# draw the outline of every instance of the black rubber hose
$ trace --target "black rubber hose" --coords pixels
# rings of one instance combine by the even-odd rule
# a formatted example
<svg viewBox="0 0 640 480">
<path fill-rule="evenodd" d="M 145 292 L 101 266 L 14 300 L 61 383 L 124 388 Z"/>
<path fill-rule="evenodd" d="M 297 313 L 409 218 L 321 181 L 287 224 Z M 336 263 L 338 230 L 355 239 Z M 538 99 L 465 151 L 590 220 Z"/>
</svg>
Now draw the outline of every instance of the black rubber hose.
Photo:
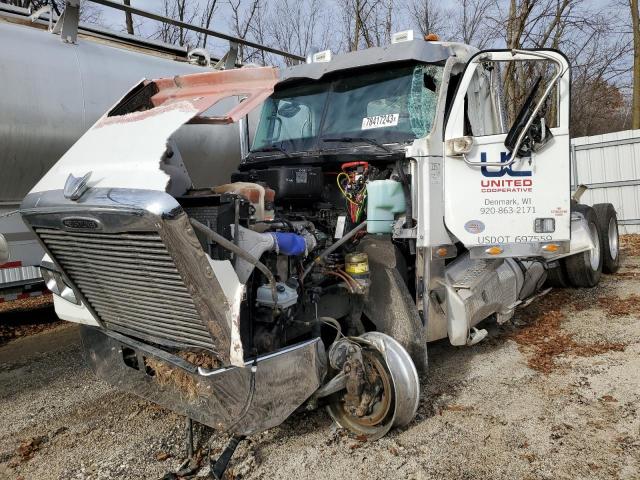
<svg viewBox="0 0 640 480">
<path fill-rule="evenodd" d="M 350 231 L 340 239 L 334 243 L 313 260 L 303 273 L 301 277 L 301 282 L 308 275 L 315 266 L 315 265 L 323 263 L 325 258 L 349 240 L 365 227 L 368 222 L 365 220 Z"/>
</svg>

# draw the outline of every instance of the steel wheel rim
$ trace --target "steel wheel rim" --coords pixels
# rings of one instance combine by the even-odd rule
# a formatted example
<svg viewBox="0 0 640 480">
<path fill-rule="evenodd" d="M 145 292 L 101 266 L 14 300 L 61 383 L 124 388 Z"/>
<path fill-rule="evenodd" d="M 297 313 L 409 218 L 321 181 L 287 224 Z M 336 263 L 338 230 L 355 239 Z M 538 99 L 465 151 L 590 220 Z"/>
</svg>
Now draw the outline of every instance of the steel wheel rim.
<svg viewBox="0 0 640 480">
<path fill-rule="evenodd" d="M 593 271 L 597 271 L 600 264 L 600 244 L 597 226 L 595 223 L 590 223 L 589 226 L 591 237 L 594 244 L 594 248 L 590 250 L 589 259 L 591 268 Z"/>
<path fill-rule="evenodd" d="M 617 222 L 615 217 L 611 217 L 609 222 L 608 229 L 608 234 L 609 252 L 612 259 L 614 260 L 617 258 L 619 245 L 618 244 L 618 229 Z"/>
</svg>

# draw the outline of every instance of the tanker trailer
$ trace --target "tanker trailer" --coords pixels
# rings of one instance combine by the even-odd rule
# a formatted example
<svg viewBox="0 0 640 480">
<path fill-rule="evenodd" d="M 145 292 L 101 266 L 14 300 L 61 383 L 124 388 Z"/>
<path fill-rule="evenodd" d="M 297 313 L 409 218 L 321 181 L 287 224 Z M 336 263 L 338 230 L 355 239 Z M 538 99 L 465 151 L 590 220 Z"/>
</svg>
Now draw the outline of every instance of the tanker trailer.
<svg viewBox="0 0 640 480">
<path fill-rule="evenodd" d="M 38 266 L 44 253 L 18 215 L 11 215 L 26 194 L 50 168 L 101 115 L 135 84 L 143 78 L 155 78 L 211 70 L 188 62 L 187 49 L 79 24 L 76 43 L 68 43 L 47 29 L 45 21 L 31 22 L 28 10 L 1 4 L 0 9 L 0 81 L 0 96 L 0 164 L 2 168 L 0 178 L 0 301 L 38 293 L 41 278 Z M 190 125 L 180 129 L 173 138 L 196 186 L 218 184 L 229 177 L 241 159 L 241 131 L 247 130 L 236 124 L 215 126 L 215 132 L 202 125 Z M 207 168 L 204 163 L 214 151 L 219 160 L 215 169 Z M 225 110 L 238 99 L 229 99 L 214 108 Z"/>
</svg>

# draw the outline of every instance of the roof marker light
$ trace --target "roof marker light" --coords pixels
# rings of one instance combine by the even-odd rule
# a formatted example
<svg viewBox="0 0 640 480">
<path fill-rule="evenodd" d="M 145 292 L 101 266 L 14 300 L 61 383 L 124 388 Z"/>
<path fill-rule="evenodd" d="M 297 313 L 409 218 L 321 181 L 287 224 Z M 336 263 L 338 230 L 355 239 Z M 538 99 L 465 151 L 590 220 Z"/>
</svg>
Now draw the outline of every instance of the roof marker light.
<svg viewBox="0 0 640 480">
<path fill-rule="evenodd" d="M 407 30 L 398 32 L 392 34 L 391 41 L 392 44 L 413 41 L 414 37 L 414 31 L 412 30 Z"/>
<path fill-rule="evenodd" d="M 314 63 L 318 63 L 327 62 L 331 61 L 332 55 L 332 54 L 331 50 L 324 50 L 313 54 L 312 58 L 312 62 Z"/>
</svg>

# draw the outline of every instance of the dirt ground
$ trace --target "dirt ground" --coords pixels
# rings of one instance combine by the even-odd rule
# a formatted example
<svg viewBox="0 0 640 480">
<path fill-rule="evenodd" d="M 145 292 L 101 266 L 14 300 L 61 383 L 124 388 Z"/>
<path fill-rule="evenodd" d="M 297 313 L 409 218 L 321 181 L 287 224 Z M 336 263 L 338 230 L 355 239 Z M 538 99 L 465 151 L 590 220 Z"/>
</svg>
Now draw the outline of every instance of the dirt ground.
<svg viewBox="0 0 640 480">
<path fill-rule="evenodd" d="M 640 478 L 640 257 L 627 255 L 619 275 L 603 277 L 600 287 L 590 290 L 557 290 L 518 312 L 513 325 L 489 326 L 490 338 L 473 347 L 455 348 L 442 341 L 430 346 L 429 374 L 422 380 L 422 397 L 417 417 L 407 426 L 374 443 L 361 442 L 335 427 L 324 410 L 296 414 L 282 425 L 242 443 L 232 461 L 227 478 L 366 479 L 450 479 L 541 479 Z M 156 479 L 177 468 L 184 457 L 184 419 L 138 398 L 118 391 L 96 379 L 84 364 L 75 326 L 64 325 L 12 341 L 0 348 L 0 479 Z M 224 435 L 213 435 L 211 451 L 218 454 L 229 439 Z M 211 432 L 198 428 L 197 440 Z M 48 311 L 34 310 L 32 315 L 50 315 Z"/>
</svg>

